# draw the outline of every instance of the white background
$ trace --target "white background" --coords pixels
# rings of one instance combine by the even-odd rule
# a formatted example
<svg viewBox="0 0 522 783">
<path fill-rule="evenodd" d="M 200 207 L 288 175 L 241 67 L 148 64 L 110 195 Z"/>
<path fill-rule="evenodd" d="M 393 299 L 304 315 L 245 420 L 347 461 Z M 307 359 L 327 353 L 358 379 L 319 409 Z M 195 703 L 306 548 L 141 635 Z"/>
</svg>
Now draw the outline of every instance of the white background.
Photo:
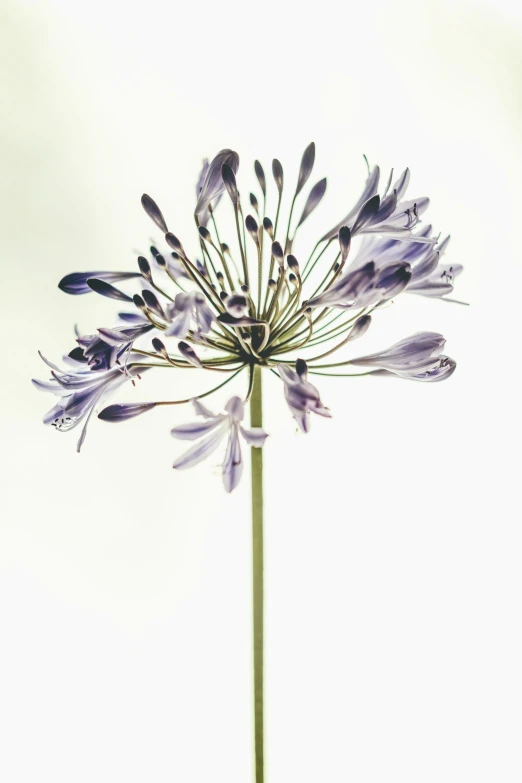
<svg viewBox="0 0 522 783">
<path fill-rule="evenodd" d="M 193 239 L 193 188 L 201 159 L 226 146 L 240 151 L 243 187 L 251 187 L 253 159 L 281 158 L 291 182 L 307 142 L 317 142 L 316 176 L 329 175 L 329 193 L 302 236 L 311 243 L 347 212 L 365 180 L 362 152 L 384 168 L 411 166 L 411 195 L 430 195 L 435 228 L 453 233 L 448 258 L 467 267 L 455 291 L 469 308 L 409 296 L 381 315 L 364 342 L 370 351 L 423 328 L 443 332 L 459 369 L 448 383 L 431 385 L 380 379 L 320 379 L 322 398 L 335 414 L 332 421 L 315 419 L 310 435 L 298 437 L 275 378 L 266 380 L 266 599 L 266 783 L 463 783 L 519 783 L 522 683 L 520 481 L 520 235 L 522 154 L 521 21 L 509 4 L 451 2 L 290 3 L 139 3 L 9 0 L 2 13 L 2 210 L 2 497 L 0 617 L 0 777 L 4 783 L 145 783 L 247 783 L 252 777 L 249 481 L 228 498 L 211 463 L 179 475 L 169 467 L 182 445 L 169 438 L 170 427 L 192 416 L 187 409 L 162 409 L 117 427 L 94 421 L 81 456 L 75 453 L 75 434 L 60 437 L 39 422 L 52 401 L 31 388 L 30 377 L 45 377 L 36 349 L 56 360 L 72 346 L 74 322 L 86 331 L 106 323 L 112 305 L 100 297 L 66 298 L 55 285 L 67 271 L 130 267 L 152 231 L 138 201 L 143 190 L 152 194 L 189 248 Z M 189 389 L 177 373 L 157 387 L 149 376 L 129 400 L 175 395 Z"/>
</svg>

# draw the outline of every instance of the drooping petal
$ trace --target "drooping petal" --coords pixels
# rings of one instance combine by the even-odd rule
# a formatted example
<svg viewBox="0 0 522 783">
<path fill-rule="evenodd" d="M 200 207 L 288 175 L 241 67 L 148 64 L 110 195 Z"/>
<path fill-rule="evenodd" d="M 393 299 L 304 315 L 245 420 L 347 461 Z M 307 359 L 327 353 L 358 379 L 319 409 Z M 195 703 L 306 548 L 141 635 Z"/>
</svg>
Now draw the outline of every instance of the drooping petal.
<svg viewBox="0 0 522 783">
<path fill-rule="evenodd" d="M 233 491 L 239 483 L 243 469 L 243 465 L 237 424 L 233 424 L 229 430 L 229 438 L 224 460 L 222 466 L 222 473 L 225 490 L 229 493 Z"/>
<path fill-rule="evenodd" d="M 225 436 L 226 428 L 220 427 L 213 431 L 211 435 L 191 447 L 174 462 L 173 468 L 178 469 L 186 469 L 195 465 L 207 458 L 215 451 Z"/>
</svg>

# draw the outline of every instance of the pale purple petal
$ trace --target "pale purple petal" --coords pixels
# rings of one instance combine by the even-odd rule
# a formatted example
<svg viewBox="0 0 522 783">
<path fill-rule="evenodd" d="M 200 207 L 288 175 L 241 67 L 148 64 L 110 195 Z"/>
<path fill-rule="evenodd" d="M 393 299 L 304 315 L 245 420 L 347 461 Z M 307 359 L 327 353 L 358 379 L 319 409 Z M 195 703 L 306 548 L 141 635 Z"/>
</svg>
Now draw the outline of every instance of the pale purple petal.
<svg viewBox="0 0 522 783">
<path fill-rule="evenodd" d="M 235 397 L 230 398 L 225 407 L 225 410 L 234 421 L 239 422 L 243 420 L 244 416 L 244 404 L 241 398 L 237 396 L 233 396 Z"/>
<path fill-rule="evenodd" d="M 233 424 L 230 429 L 226 453 L 222 466 L 222 473 L 225 490 L 229 493 L 233 491 L 240 481 L 243 469 L 243 465 L 239 438 L 237 425 Z"/>
<path fill-rule="evenodd" d="M 178 469 L 186 469 L 199 463 L 210 456 L 217 448 L 225 436 L 226 428 L 217 428 L 212 434 L 203 440 L 197 443 L 189 449 L 174 462 L 173 468 Z"/>
<path fill-rule="evenodd" d="M 212 419 L 179 425 L 171 430 L 171 435 L 176 438 L 182 440 L 196 440 L 206 435 L 216 429 L 217 427 L 222 426 L 225 420 L 221 415 Z"/>
</svg>

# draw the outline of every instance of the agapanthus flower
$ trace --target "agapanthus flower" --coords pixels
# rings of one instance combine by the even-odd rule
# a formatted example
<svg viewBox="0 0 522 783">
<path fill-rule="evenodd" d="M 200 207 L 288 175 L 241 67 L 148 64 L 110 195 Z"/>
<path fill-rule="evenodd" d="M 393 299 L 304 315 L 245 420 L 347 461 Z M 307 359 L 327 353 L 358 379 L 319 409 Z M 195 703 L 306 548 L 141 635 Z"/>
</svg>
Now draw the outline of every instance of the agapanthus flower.
<svg viewBox="0 0 522 783">
<path fill-rule="evenodd" d="M 78 370 L 64 371 L 43 357 L 42 358 L 51 370 L 51 379 L 47 381 L 32 380 L 37 389 L 50 392 L 59 397 L 59 401 L 46 413 L 43 420 L 44 424 L 49 425 L 58 431 L 66 432 L 75 428 L 83 422 L 83 428 L 77 444 L 78 453 L 85 439 L 88 423 L 95 408 L 105 402 L 110 395 L 120 386 L 128 380 L 134 381 L 139 375 L 139 370 L 133 366 L 129 369 L 119 366 L 115 366 L 109 369 L 86 370 L 80 365 Z"/>
<path fill-rule="evenodd" d="M 440 381 L 450 376 L 456 368 L 455 362 L 447 356 L 441 353 L 446 341 L 442 335 L 434 332 L 420 332 L 402 340 L 383 351 L 365 356 L 352 359 L 350 363 L 354 366 L 373 367 L 378 368 L 381 374 L 392 374 L 415 380 L 426 381 Z"/>
<path fill-rule="evenodd" d="M 262 374 L 273 373 L 300 431 L 309 432 L 311 413 L 330 419 L 332 412 L 322 404 L 320 391 L 310 380 L 315 374 L 345 377 L 387 375 L 422 381 L 440 381 L 451 376 L 456 363 L 442 352 L 446 340 L 434 332 L 419 332 L 380 352 L 350 357 L 343 354 L 355 340 L 363 344 L 366 331 L 386 313 L 382 305 L 407 293 L 435 297 L 447 297 L 462 266 L 441 261 L 450 238 L 441 241 L 430 225 L 422 223 L 430 199 L 405 197 L 411 175 L 407 168 L 395 179 L 392 172 L 381 189 L 379 167 L 372 167 L 360 197 L 342 221 L 324 233 L 327 220 L 314 247 L 299 246 L 301 227 L 323 202 L 328 183 L 324 176 L 309 186 L 315 165 L 315 146 L 312 142 L 304 151 L 296 184 L 289 192 L 281 161 L 272 160 L 273 188 L 260 161 L 254 161 L 255 185 L 247 197 L 239 187 L 239 154 L 229 149 L 222 150 L 209 162 L 205 162 L 196 186 L 195 209 L 197 255 L 188 251 L 151 196 L 142 196 L 142 205 L 169 248 L 163 253 L 152 245 L 149 258 L 137 257 L 138 271 L 72 273 L 61 279 L 60 288 L 71 295 L 93 293 L 128 304 L 127 311 L 119 313 L 124 326 L 98 328 L 96 333 L 78 337 L 78 347 L 68 356 L 79 368 L 68 374 L 54 368 L 52 381 L 37 385 L 60 395 L 60 402 L 45 418 L 60 430 L 68 430 L 90 416 L 95 407 L 127 379 L 134 379 L 142 368 L 159 367 L 196 372 L 203 380 L 210 372 L 217 381 L 186 400 L 179 399 L 110 404 L 99 413 L 101 420 L 120 422 L 152 410 L 159 405 L 178 405 L 193 400 L 202 422 L 174 427 L 174 437 L 197 441 L 174 465 L 178 469 L 194 465 L 215 452 L 227 438 L 222 470 L 227 492 L 237 487 L 242 468 L 240 437 L 255 448 L 263 445 L 266 434 L 260 427 L 243 428 L 244 405 L 251 397 Z M 223 414 L 214 415 L 199 400 L 241 377 L 246 374 L 245 392 L 231 396 Z M 233 234 L 225 236 L 219 226 L 221 210 L 231 211 Z M 342 347 L 342 361 L 331 358 Z"/>
<path fill-rule="evenodd" d="M 260 428 L 244 428 L 241 423 L 244 417 L 244 403 L 240 397 L 234 396 L 227 402 L 224 413 L 215 415 L 197 399 L 192 401 L 197 415 L 201 416 L 205 421 L 181 425 L 171 430 L 172 437 L 183 440 L 198 441 L 195 445 L 189 449 L 174 462 L 173 467 L 179 470 L 192 467 L 211 455 L 226 437 L 227 443 L 224 459 L 222 465 L 222 477 L 226 491 L 231 492 L 239 482 L 243 469 L 240 440 L 240 435 L 250 447 L 261 448 L 269 435 Z"/>
</svg>

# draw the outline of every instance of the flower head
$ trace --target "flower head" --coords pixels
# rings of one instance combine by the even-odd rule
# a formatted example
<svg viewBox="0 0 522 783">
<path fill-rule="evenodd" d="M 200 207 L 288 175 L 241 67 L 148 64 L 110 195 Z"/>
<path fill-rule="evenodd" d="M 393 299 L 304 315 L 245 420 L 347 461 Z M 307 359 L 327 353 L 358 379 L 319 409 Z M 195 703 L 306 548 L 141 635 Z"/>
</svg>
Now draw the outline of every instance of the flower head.
<svg viewBox="0 0 522 783">
<path fill-rule="evenodd" d="M 275 158 L 271 165 L 272 185 L 261 163 L 255 160 L 253 192 L 243 191 L 239 176 L 239 154 L 223 148 L 211 161 L 205 161 L 196 185 L 195 212 L 197 257 L 190 253 L 150 195 L 142 196 L 142 207 L 164 237 L 165 253 L 152 246 L 149 257 L 138 256 L 137 270 L 121 272 L 75 272 L 62 278 L 59 288 L 70 294 L 95 293 L 128 306 L 119 316 L 125 325 L 98 329 L 96 333 L 78 337 L 78 346 L 68 355 L 74 369 L 68 374 L 53 366 L 52 380 L 37 386 L 58 394 L 61 401 L 45 418 L 58 429 L 67 430 L 88 419 L 95 407 L 125 380 L 135 378 L 143 369 L 162 367 L 216 380 L 194 396 L 182 399 L 111 404 L 100 412 L 101 419 L 118 423 L 164 405 L 188 403 L 192 397 L 200 422 L 174 428 L 174 436 L 196 442 L 173 466 L 181 470 L 209 456 L 226 440 L 222 470 L 226 490 L 231 491 L 238 483 L 242 468 L 240 438 L 256 448 L 262 445 L 267 434 L 259 428 L 243 428 L 244 408 L 261 376 L 279 376 L 286 401 L 301 431 L 310 431 L 310 413 L 331 417 L 311 379 L 313 375 L 351 376 L 388 375 L 422 381 L 446 380 L 454 371 L 456 363 L 442 352 L 445 338 L 434 332 L 419 332 L 382 352 L 332 359 L 383 317 L 384 305 L 406 293 L 439 298 L 450 294 L 462 266 L 441 260 L 448 246 L 423 220 L 430 199 L 405 197 L 411 175 L 407 168 L 397 177 L 391 173 L 382 187 L 379 167 L 370 168 L 360 196 L 341 222 L 323 233 L 312 248 L 300 243 L 302 225 L 323 208 L 328 180 L 313 177 L 316 155 L 313 142 L 304 151 L 296 180 L 290 187 L 281 162 Z M 246 374 L 243 394 L 232 396 L 222 414 L 212 414 L 199 400 Z M 229 210 L 232 230 L 226 237 L 218 218 L 221 210 Z"/>
</svg>

